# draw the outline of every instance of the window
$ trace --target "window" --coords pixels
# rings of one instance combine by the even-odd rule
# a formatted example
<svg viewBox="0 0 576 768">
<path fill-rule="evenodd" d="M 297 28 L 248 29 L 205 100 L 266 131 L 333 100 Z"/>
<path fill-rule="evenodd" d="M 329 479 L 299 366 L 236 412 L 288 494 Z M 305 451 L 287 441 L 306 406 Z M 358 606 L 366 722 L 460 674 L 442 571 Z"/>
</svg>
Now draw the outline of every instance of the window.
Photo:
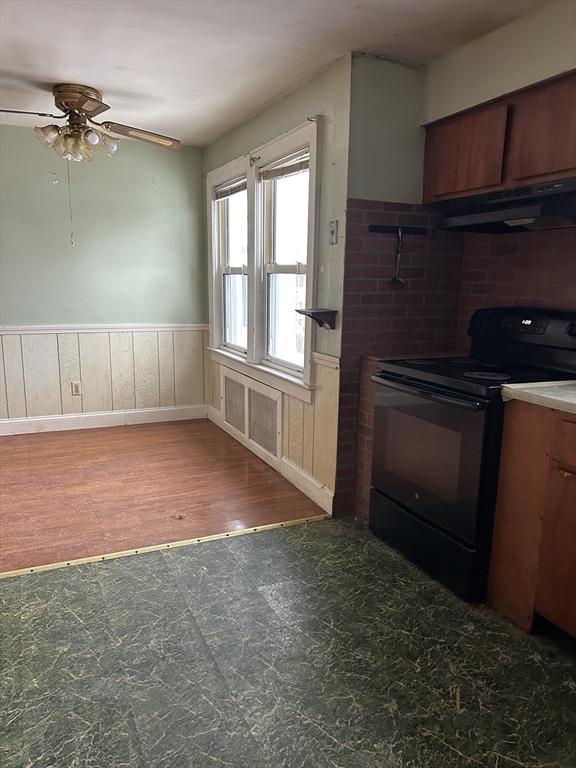
<svg viewBox="0 0 576 768">
<path fill-rule="evenodd" d="M 241 178 L 221 186 L 215 190 L 215 204 L 216 236 L 215 245 L 221 280 L 224 314 L 223 344 L 243 352 L 247 352 L 247 335 L 248 327 L 247 312 L 248 308 L 247 277 L 248 248 L 247 229 L 248 215 L 246 178 Z"/>
<path fill-rule="evenodd" d="M 291 155 L 258 172 L 260 195 L 263 205 L 264 258 L 266 281 L 267 334 L 266 356 L 272 362 L 302 371 L 304 366 L 305 346 L 305 319 L 294 310 L 306 307 L 306 279 L 308 254 L 309 178 L 309 149 Z"/>
<path fill-rule="evenodd" d="M 272 372 L 309 383 L 312 326 L 295 310 L 313 305 L 314 289 L 314 237 L 316 174 L 316 122 L 310 122 L 277 140 L 255 150 L 249 155 L 209 174 L 208 179 L 213 287 L 211 321 L 211 346 L 237 356 L 248 365 L 267 368 Z"/>
</svg>

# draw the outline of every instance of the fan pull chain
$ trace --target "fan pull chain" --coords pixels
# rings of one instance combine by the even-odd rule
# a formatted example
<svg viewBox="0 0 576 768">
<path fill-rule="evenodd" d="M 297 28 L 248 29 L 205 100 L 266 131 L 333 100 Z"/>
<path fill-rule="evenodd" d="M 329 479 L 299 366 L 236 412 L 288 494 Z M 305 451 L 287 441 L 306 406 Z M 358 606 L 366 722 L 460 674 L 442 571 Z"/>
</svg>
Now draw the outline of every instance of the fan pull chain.
<svg viewBox="0 0 576 768">
<path fill-rule="evenodd" d="M 69 211 L 70 231 L 70 243 L 72 247 L 75 247 L 73 216 L 73 214 L 71 188 L 70 165 L 70 162 L 71 161 L 67 160 L 67 170 L 68 192 Z"/>
</svg>

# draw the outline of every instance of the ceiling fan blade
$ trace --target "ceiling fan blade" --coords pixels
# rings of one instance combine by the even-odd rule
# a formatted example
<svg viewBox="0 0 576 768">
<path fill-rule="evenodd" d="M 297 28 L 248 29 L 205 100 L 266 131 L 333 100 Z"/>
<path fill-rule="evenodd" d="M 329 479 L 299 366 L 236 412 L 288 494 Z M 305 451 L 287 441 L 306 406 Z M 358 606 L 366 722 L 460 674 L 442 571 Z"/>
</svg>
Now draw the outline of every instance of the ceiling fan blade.
<svg viewBox="0 0 576 768">
<path fill-rule="evenodd" d="M 168 149 L 178 149 L 182 146 L 179 140 L 141 129 L 113 122 L 107 121 L 101 124 L 104 129 L 117 134 L 149 142 Z"/>
<path fill-rule="evenodd" d="M 58 119 L 62 119 L 66 117 L 66 114 L 56 115 L 49 113 L 45 113 L 29 111 L 20 110 L 4 109 L 0 109 L 0 113 L 22 114 L 27 115 L 32 115 L 44 117 L 49 117 Z"/>
</svg>

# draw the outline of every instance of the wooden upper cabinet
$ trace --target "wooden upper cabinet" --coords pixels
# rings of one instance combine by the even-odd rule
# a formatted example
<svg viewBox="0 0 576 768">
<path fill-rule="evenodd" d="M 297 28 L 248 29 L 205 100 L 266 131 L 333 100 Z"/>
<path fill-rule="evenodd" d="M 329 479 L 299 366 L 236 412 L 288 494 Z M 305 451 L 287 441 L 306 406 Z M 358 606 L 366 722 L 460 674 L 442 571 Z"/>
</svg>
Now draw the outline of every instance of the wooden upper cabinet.
<svg viewBox="0 0 576 768">
<path fill-rule="evenodd" d="M 473 112 L 460 115 L 443 122 L 431 126 L 427 129 L 424 177 L 424 197 L 428 200 L 435 197 L 499 184 L 502 179 L 508 105 L 497 103 Z"/>
<path fill-rule="evenodd" d="M 423 196 L 425 202 L 482 193 L 489 190 L 509 188 L 576 175 L 576 71 L 509 95 L 491 103 L 429 125 L 426 130 Z"/>
<path fill-rule="evenodd" d="M 520 92 L 511 99 L 511 121 L 507 176 L 511 179 L 523 179 L 545 175 L 561 171 L 576 170 L 576 72 L 570 75 L 534 88 Z"/>
</svg>

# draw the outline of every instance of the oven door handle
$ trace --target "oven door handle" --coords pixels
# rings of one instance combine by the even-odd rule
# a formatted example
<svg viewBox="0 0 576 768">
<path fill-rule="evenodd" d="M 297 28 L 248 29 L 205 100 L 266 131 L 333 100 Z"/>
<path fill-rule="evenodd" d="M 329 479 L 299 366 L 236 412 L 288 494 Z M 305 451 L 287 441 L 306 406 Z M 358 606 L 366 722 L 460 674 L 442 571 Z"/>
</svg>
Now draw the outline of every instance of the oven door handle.
<svg viewBox="0 0 576 768">
<path fill-rule="evenodd" d="M 400 384 L 394 381 L 374 376 L 372 380 L 379 384 L 408 394 L 417 395 L 436 402 L 472 411 L 480 411 L 486 408 L 486 403 L 474 400 L 466 400 L 444 395 L 438 394 L 434 392 Z"/>
<path fill-rule="evenodd" d="M 472 401 L 462 400 L 442 395 L 424 393 L 420 393 L 427 397 L 431 400 L 472 411 L 479 411 L 485 409 L 485 404 L 478 401 Z"/>
</svg>

